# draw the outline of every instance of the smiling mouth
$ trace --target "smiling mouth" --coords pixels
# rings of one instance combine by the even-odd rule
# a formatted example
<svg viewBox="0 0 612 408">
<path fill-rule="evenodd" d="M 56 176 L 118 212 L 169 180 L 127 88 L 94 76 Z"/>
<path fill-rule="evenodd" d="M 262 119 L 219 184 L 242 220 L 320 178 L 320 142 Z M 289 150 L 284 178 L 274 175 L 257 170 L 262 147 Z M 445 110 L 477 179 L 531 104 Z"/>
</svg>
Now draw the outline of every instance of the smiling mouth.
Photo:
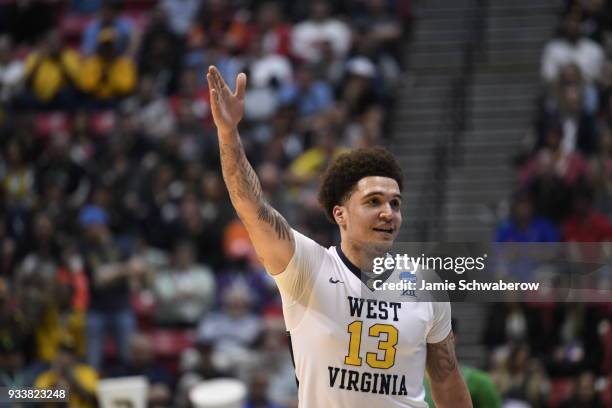
<svg viewBox="0 0 612 408">
<path fill-rule="evenodd" d="M 383 232 L 391 234 L 394 232 L 394 228 L 374 228 L 375 231 L 379 232 Z"/>
</svg>

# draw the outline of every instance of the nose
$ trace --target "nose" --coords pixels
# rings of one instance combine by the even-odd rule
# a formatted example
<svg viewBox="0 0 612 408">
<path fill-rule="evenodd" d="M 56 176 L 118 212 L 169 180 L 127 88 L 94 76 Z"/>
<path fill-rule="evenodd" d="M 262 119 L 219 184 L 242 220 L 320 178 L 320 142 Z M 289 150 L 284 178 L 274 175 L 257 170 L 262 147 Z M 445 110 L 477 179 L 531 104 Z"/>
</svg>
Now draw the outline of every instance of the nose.
<svg viewBox="0 0 612 408">
<path fill-rule="evenodd" d="M 388 202 L 387 204 L 385 204 L 382 210 L 379 215 L 379 218 L 386 221 L 391 221 L 393 217 L 393 212 Z"/>
</svg>

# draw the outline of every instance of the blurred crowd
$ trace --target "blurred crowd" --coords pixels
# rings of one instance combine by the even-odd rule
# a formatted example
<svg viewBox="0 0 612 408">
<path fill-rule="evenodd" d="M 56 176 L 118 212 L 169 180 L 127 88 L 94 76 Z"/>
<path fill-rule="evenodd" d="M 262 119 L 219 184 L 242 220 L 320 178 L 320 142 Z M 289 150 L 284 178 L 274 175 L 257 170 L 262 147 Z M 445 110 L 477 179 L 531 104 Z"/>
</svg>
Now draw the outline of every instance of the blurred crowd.
<svg viewBox="0 0 612 408">
<path fill-rule="evenodd" d="M 214 63 L 232 88 L 238 72 L 247 72 L 248 85 L 241 133 L 249 159 L 258 173 L 268 200 L 298 228 L 324 245 L 334 243 L 336 231 L 317 208 L 315 196 L 318 178 L 330 160 L 345 149 L 382 143 L 402 67 L 401 48 L 411 18 L 408 0 L 313 1 L 199 0 L 77 0 L 7 1 L 0 4 L 0 386 L 69 386 L 72 407 L 94 407 L 97 382 L 106 377 L 144 375 L 150 383 L 149 407 L 188 407 L 187 392 L 197 381 L 223 376 L 236 376 L 249 384 L 249 407 L 296 407 L 297 392 L 277 290 L 257 260 L 245 230 L 233 212 L 221 177 L 216 135 L 211 119 L 204 71 Z"/>
<path fill-rule="evenodd" d="M 589 246 L 590 250 L 574 254 L 576 264 L 609 265 L 609 242 L 612 238 L 612 2 L 604 0 L 566 0 L 560 14 L 556 35 L 544 45 L 541 61 L 542 91 L 535 108 L 533 125 L 524 140 L 523 149 L 517 157 L 517 189 L 511 199 L 508 218 L 498 226 L 495 238 L 498 242 L 540 242 L 605 243 Z M 608 407 L 612 402 L 612 303 L 509 303 L 490 309 L 484 341 L 490 352 L 489 368 L 494 381 L 507 403 L 517 407 Z M 603 275 L 610 277 L 612 271 L 606 270 Z"/>
</svg>

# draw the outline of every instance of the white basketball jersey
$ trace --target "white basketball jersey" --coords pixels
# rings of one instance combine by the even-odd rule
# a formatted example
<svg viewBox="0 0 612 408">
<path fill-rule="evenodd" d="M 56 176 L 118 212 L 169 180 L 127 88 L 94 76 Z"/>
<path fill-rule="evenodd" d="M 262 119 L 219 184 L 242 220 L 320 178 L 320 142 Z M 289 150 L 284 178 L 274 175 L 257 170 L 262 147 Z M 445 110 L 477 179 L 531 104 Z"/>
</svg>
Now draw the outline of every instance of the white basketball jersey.
<svg viewBox="0 0 612 408">
<path fill-rule="evenodd" d="M 291 336 L 299 389 L 299 408 L 379 408 L 400 407 L 425 408 L 423 381 L 426 362 L 426 343 L 436 343 L 445 339 L 450 332 L 451 326 L 450 303 L 394 302 L 374 299 L 355 273 L 356 267 L 335 247 L 325 248 L 294 230 L 295 253 L 286 270 L 274 277 L 281 293 L 285 321 Z"/>
</svg>

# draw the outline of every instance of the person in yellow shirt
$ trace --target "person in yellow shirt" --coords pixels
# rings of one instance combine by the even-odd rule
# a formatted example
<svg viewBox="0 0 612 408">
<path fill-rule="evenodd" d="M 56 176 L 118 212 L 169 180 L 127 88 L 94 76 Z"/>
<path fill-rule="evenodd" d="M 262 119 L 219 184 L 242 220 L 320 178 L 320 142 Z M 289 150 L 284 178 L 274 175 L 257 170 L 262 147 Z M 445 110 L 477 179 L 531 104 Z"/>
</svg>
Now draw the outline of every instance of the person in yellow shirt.
<svg viewBox="0 0 612 408">
<path fill-rule="evenodd" d="M 85 364 L 79 363 L 76 357 L 74 340 L 71 337 L 67 336 L 62 339 L 62 343 L 51 365 L 50 369 L 40 374 L 36 379 L 34 383 L 34 387 L 44 389 L 57 388 L 66 389 L 69 397 L 68 403 L 68 407 L 73 408 L 93 408 L 97 406 L 96 395 L 99 377 L 97 371 L 93 368 Z"/>
<path fill-rule="evenodd" d="M 117 55 L 114 45 L 117 34 L 113 28 L 106 28 L 101 30 L 98 36 L 98 45 L 97 52 L 85 60 L 80 70 L 80 85 L 82 90 L 97 101 L 102 102 L 113 102 L 120 98 L 127 96 L 133 92 L 137 81 L 137 71 L 134 63 L 129 57 Z"/>
<path fill-rule="evenodd" d="M 75 92 L 77 88 L 79 76 L 78 72 L 80 61 L 79 55 L 75 51 L 63 46 L 62 39 L 58 31 L 53 29 L 47 36 L 37 50 L 32 52 L 26 59 L 25 68 L 25 84 L 30 104 L 49 105 L 62 105 L 56 107 L 62 107 L 69 103 L 74 102 Z"/>
<path fill-rule="evenodd" d="M 329 126 L 323 126 L 316 130 L 316 145 L 305 151 L 300 155 L 290 164 L 289 169 L 288 182 L 295 185 L 302 185 L 318 181 L 318 177 L 322 174 L 332 160 L 349 149 L 338 146 L 333 129 Z"/>
<path fill-rule="evenodd" d="M 77 309 L 72 305 L 73 293 L 73 288 L 71 284 L 66 282 L 60 282 L 59 278 L 55 283 L 52 302 L 45 310 L 40 321 L 36 326 L 35 332 L 37 355 L 42 361 L 51 362 L 55 357 L 62 343 L 62 340 L 67 336 L 73 339 L 74 343 L 76 356 L 83 359 L 85 355 L 86 340 L 85 335 L 85 312 Z"/>
</svg>

